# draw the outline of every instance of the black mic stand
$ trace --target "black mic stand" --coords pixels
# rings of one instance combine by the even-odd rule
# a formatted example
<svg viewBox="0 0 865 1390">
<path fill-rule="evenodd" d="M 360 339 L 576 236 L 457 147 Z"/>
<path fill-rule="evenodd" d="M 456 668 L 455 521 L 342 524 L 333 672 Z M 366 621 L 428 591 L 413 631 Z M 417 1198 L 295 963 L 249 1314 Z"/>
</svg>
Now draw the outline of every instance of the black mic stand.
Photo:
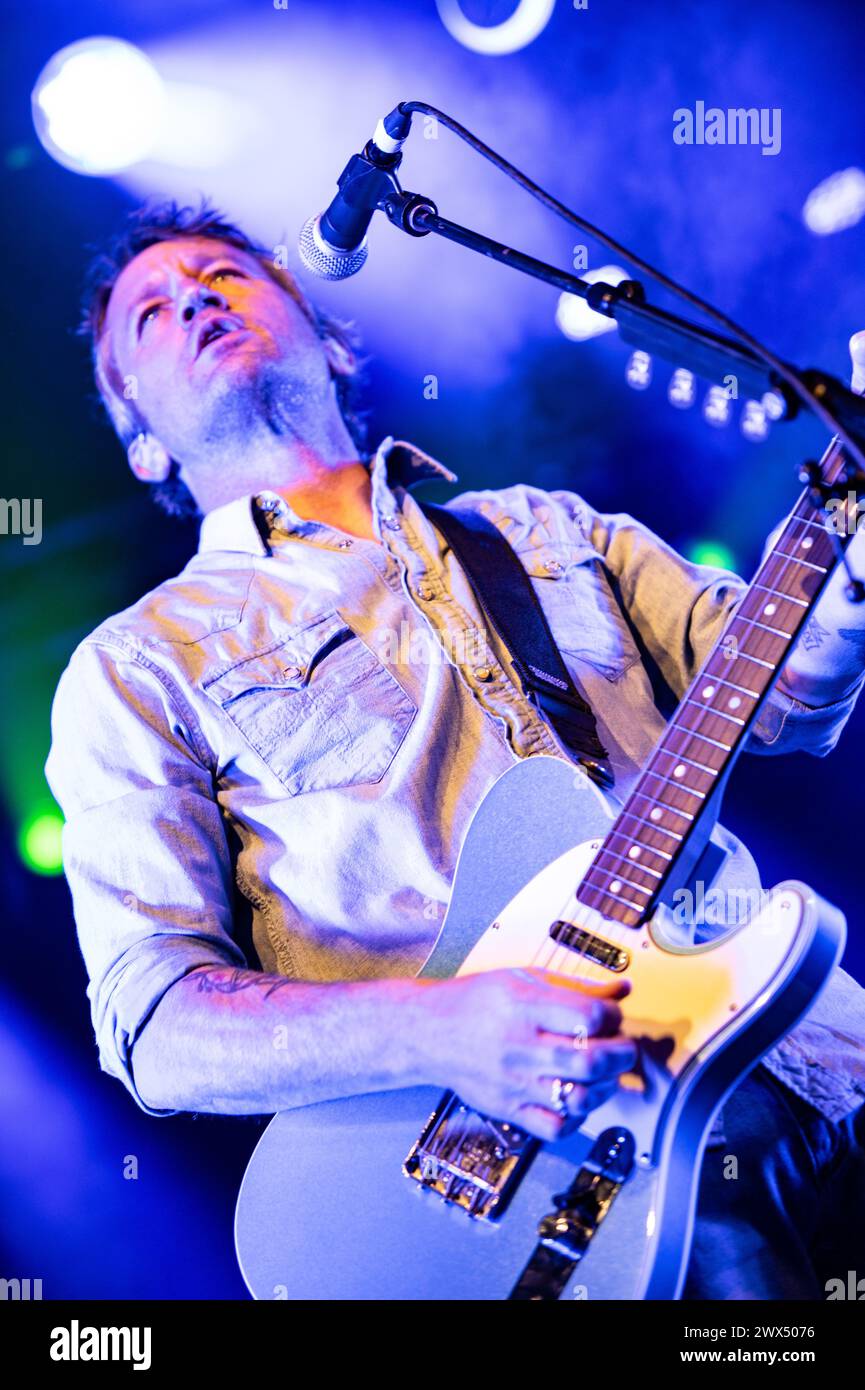
<svg viewBox="0 0 865 1390">
<path fill-rule="evenodd" d="M 431 198 L 401 189 L 394 168 L 383 169 L 379 163 L 368 171 L 381 190 L 377 205 L 397 228 L 416 238 L 433 233 L 587 301 L 591 309 L 616 321 L 622 339 L 628 344 L 681 366 L 711 381 L 732 374 L 750 395 L 758 399 L 772 391 L 782 402 L 780 420 L 792 420 L 808 405 L 785 380 L 745 345 L 647 303 L 643 284 L 628 278 L 615 287 L 599 281 L 592 284 L 471 229 L 443 218 Z M 815 368 L 796 373 L 817 399 L 849 434 L 860 450 L 865 449 L 865 401 L 832 376 Z M 800 479 L 820 488 L 825 503 L 834 498 L 846 499 L 846 489 L 865 494 L 865 471 L 848 461 L 832 484 L 816 479 L 810 461 L 796 468 Z M 846 546 L 839 537 L 836 549 L 849 577 L 848 596 L 852 602 L 865 601 L 865 585 L 851 573 L 845 554 Z"/>
</svg>

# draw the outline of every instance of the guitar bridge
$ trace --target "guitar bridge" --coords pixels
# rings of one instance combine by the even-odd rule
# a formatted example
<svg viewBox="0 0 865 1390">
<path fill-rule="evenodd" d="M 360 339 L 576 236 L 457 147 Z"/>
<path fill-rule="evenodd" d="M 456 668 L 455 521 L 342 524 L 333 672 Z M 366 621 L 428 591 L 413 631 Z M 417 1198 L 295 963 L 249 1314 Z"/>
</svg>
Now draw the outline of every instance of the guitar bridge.
<svg viewBox="0 0 865 1390">
<path fill-rule="evenodd" d="M 473 1218 L 488 1221 L 494 1220 L 501 1215 L 537 1148 L 537 1141 L 516 1126 L 482 1115 L 463 1104 L 454 1093 L 447 1091 L 404 1162 L 404 1172 L 424 1189 L 436 1193 L 443 1201 L 460 1208 Z"/>
</svg>

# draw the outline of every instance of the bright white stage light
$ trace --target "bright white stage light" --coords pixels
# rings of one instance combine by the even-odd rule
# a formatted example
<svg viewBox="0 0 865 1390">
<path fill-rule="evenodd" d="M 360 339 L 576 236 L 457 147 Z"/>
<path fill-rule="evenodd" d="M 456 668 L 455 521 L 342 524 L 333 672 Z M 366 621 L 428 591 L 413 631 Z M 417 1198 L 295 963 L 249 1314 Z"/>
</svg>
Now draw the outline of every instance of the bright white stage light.
<svg viewBox="0 0 865 1390">
<path fill-rule="evenodd" d="M 583 299 L 564 291 L 559 298 L 555 318 L 556 324 L 565 336 L 576 341 L 584 341 L 616 329 L 616 320 L 593 311 Z M 581 278 L 589 283 L 604 282 L 615 287 L 623 280 L 629 278 L 628 272 L 620 267 L 612 265 L 585 272 Z"/>
<path fill-rule="evenodd" d="M 453 37 L 464 46 L 476 52 L 494 56 L 512 53 L 523 48 L 535 40 L 547 25 L 555 8 L 555 0 L 520 0 L 512 16 L 497 25 L 483 26 L 470 21 L 463 11 L 459 0 L 436 0 L 437 9 L 444 26 Z"/>
<path fill-rule="evenodd" d="M 119 172 L 149 155 L 159 135 L 164 106 L 164 89 L 159 73 L 143 52 L 122 40 L 106 37 L 92 37 L 75 43 L 57 52 L 38 76 L 31 98 L 34 123 L 40 142 L 60 164 L 85 175 L 103 175 Z"/>
<path fill-rule="evenodd" d="M 731 406 L 730 399 L 725 389 L 718 385 L 711 385 L 705 397 L 703 404 L 703 415 L 707 423 L 719 428 L 726 426 L 729 422 L 731 415 Z"/>
<path fill-rule="evenodd" d="M 686 368 L 677 368 L 674 372 L 668 387 L 668 398 L 671 404 L 680 409 L 686 409 L 693 406 L 696 396 L 696 380 L 694 374 Z"/>
<path fill-rule="evenodd" d="M 778 393 L 774 391 L 767 391 L 762 397 L 760 403 L 768 420 L 773 421 L 778 421 L 786 415 L 787 407 L 784 398 Z"/>
<path fill-rule="evenodd" d="M 749 400 L 745 402 L 740 420 L 740 428 L 743 435 L 753 442 L 761 442 L 767 438 L 769 431 L 769 424 L 765 410 L 762 404 L 754 400 Z"/>
<path fill-rule="evenodd" d="M 628 360 L 625 373 L 627 384 L 635 390 L 643 390 L 648 388 L 652 379 L 652 359 L 649 353 L 642 350 L 635 350 Z"/>
<path fill-rule="evenodd" d="M 854 166 L 834 174 L 817 185 L 808 196 L 802 214 L 806 226 L 817 235 L 827 235 L 854 225 L 860 221 L 865 213 L 865 172 Z"/>
</svg>

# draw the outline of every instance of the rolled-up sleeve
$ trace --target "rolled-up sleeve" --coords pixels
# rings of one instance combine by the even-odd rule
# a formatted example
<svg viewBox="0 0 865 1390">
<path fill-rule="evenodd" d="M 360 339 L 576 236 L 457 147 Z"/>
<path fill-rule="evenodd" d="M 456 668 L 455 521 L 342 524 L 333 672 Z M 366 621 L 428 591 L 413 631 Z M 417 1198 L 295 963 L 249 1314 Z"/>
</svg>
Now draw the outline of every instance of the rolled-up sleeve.
<svg viewBox="0 0 865 1390">
<path fill-rule="evenodd" d="M 77 933 L 89 978 L 88 995 L 101 1068 L 124 1083 L 140 1107 L 152 1116 L 178 1113 L 150 1108 L 137 1091 L 132 1066 L 134 1043 L 162 996 L 177 980 L 201 964 L 247 964 L 231 934 L 233 890 L 230 857 L 219 808 L 196 728 L 179 691 L 145 656 L 111 640 L 90 638 L 76 650 L 58 685 L 52 711 L 52 744 L 44 771 L 65 819 L 62 842 L 64 870 L 71 890 Z"/>
<path fill-rule="evenodd" d="M 672 692 L 679 700 L 700 669 L 747 591 L 745 580 L 727 570 L 688 561 L 647 528 L 627 514 L 604 514 L 592 511 L 583 500 L 569 494 L 573 514 L 615 578 L 622 605 Z M 783 675 L 765 700 L 745 746 L 750 753 L 771 754 L 805 751 L 821 757 L 833 749 L 862 688 L 862 681 L 841 699 L 824 707 L 812 707 L 791 696 L 784 688 Z"/>
</svg>

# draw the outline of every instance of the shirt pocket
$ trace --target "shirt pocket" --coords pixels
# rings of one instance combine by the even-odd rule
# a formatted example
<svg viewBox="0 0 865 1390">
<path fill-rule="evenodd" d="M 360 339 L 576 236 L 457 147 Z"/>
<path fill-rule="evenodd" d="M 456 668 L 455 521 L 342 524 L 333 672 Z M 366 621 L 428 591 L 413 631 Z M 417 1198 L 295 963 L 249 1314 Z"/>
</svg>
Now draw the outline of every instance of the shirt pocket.
<svg viewBox="0 0 865 1390">
<path fill-rule="evenodd" d="M 416 714 L 418 708 L 372 650 L 366 646 L 338 612 L 329 612 L 294 634 L 279 646 L 256 654 L 204 682 L 205 693 L 214 700 L 291 794 L 379 782 L 390 766 Z"/>
<path fill-rule="evenodd" d="M 560 649 L 588 665 L 612 682 L 619 680 L 627 670 L 639 660 L 639 653 L 616 598 L 602 561 L 593 548 L 566 543 L 550 543 L 520 553 L 520 559 L 533 581 L 556 642 Z"/>
</svg>

